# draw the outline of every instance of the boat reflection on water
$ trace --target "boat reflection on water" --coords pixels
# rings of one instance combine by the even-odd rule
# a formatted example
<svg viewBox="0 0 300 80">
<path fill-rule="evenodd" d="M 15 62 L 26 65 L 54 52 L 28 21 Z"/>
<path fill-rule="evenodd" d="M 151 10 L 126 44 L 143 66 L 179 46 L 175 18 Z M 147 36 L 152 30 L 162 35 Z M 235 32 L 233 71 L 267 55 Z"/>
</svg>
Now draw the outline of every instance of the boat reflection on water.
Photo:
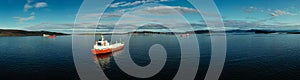
<svg viewBox="0 0 300 80">
<path fill-rule="evenodd" d="M 93 57 L 95 61 L 96 64 L 100 64 L 99 68 L 100 67 L 104 69 L 107 68 L 110 68 L 108 67 L 111 59 L 111 57 L 116 56 L 124 52 L 124 50 L 120 50 L 115 52 L 104 54 L 94 55 Z"/>
</svg>

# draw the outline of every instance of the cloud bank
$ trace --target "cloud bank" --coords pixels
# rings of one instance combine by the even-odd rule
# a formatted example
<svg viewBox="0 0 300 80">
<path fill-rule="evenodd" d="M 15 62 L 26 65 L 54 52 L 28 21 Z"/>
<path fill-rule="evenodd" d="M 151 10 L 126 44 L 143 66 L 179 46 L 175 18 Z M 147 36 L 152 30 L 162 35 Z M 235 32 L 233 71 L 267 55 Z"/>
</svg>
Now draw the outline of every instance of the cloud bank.
<svg viewBox="0 0 300 80">
<path fill-rule="evenodd" d="M 294 13 L 293 13 L 281 10 L 276 10 L 271 13 L 269 14 L 272 16 L 282 16 L 287 15 L 294 16 L 298 14 Z"/>
<path fill-rule="evenodd" d="M 170 0 L 137 0 L 133 2 L 128 2 L 124 1 L 120 2 L 117 2 L 110 5 L 111 8 L 123 7 L 134 6 L 141 4 L 147 3 L 160 2 L 167 2 Z"/>
<path fill-rule="evenodd" d="M 35 18 L 35 16 L 31 15 L 33 16 L 25 17 L 12 17 L 18 19 L 19 22 L 25 22 L 30 20 L 34 20 Z"/>
</svg>

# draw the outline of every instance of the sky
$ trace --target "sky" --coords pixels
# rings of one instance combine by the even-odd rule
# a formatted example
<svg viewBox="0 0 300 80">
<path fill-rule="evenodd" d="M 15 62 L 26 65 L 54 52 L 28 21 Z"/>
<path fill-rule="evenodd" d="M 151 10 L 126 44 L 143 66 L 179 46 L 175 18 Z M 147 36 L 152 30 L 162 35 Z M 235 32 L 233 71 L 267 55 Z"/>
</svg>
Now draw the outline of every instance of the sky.
<svg viewBox="0 0 300 80">
<path fill-rule="evenodd" d="M 200 13 L 203 10 L 198 10 L 186 0 L 116 0 L 110 4 L 104 4 L 100 1 L 92 4 L 103 5 L 108 7 L 93 7 L 89 9 L 92 13 L 86 13 L 79 16 L 77 14 L 80 10 L 84 1 L 82 0 L 63 0 L 65 1 L 57 0 L 1 0 L 0 5 L 0 29 L 11 29 L 34 30 L 44 30 L 62 32 L 71 32 L 75 20 L 80 20 L 85 21 L 77 25 L 83 27 L 86 31 L 93 30 L 92 24 L 95 24 L 95 18 L 102 16 L 96 30 L 102 32 L 111 32 L 114 28 L 123 31 L 132 31 L 138 26 L 140 30 L 155 31 L 169 31 L 160 25 L 168 26 L 172 29 L 179 31 L 189 30 L 187 26 L 191 26 L 195 30 L 210 29 L 205 24 L 205 23 Z M 290 30 L 300 30 L 299 24 L 300 14 L 300 9 L 299 0 L 214 0 L 225 25 L 226 29 L 255 29 Z M 105 12 L 101 13 L 93 13 L 100 9 L 105 9 Z M 204 12 L 203 13 L 209 14 L 214 17 L 217 14 Z"/>
</svg>

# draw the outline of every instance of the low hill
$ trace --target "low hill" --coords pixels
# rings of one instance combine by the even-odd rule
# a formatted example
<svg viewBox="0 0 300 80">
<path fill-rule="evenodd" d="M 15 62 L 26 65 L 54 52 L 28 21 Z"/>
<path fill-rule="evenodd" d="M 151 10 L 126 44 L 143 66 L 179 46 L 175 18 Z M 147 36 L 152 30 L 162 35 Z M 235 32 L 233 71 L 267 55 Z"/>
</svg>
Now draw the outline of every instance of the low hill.
<svg viewBox="0 0 300 80">
<path fill-rule="evenodd" d="M 56 35 L 67 35 L 69 34 L 55 32 L 43 31 L 32 31 L 18 30 L 10 30 L 0 29 L 0 36 L 43 36 L 43 34 Z"/>
</svg>

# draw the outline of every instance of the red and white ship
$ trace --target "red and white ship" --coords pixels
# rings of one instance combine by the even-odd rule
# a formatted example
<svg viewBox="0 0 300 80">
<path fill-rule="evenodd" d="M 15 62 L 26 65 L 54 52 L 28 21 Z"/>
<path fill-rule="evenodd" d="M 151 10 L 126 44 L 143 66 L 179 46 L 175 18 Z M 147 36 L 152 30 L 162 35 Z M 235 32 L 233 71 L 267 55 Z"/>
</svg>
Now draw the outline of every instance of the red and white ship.
<svg viewBox="0 0 300 80">
<path fill-rule="evenodd" d="M 56 35 L 53 35 L 43 34 L 43 37 L 52 38 L 56 38 Z"/>
<path fill-rule="evenodd" d="M 113 44 L 110 44 L 106 39 L 105 41 L 103 36 L 101 36 L 101 41 L 96 41 L 96 45 L 95 43 L 93 50 L 92 48 L 92 53 L 95 54 L 104 54 L 109 53 L 123 49 L 124 45 L 123 43 L 117 43 L 117 42 Z"/>
</svg>

